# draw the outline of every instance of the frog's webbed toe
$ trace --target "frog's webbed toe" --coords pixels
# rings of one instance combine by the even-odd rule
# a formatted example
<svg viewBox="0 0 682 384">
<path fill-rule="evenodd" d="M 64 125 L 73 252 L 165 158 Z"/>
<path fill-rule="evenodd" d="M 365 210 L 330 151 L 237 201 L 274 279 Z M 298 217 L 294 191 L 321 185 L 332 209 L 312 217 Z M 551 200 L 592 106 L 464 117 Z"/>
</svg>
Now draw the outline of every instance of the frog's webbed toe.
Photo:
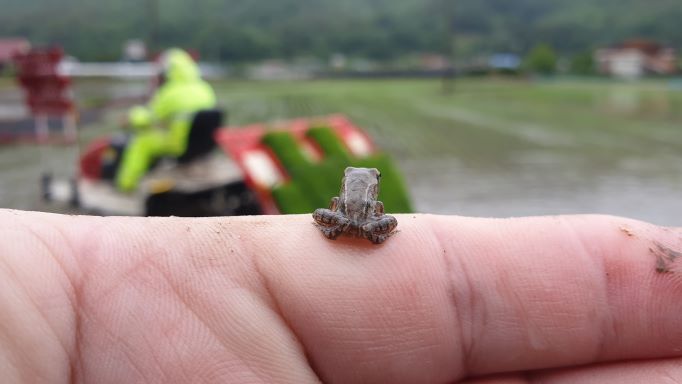
<svg viewBox="0 0 682 384">
<path fill-rule="evenodd" d="M 388 215 L 384 215 L 379 219 L 375 221 L 370 222 L 362 226 L 362 231 L 369 234 L 388 234 L 392 232 L 397 226 L 397 220 L 395 217 Z"/>
<path fill-rule="evenodd" d="M 321 208 L 314 210 L 313 217 L 317 226 L 325 236 L 330 239 L 335 239 L 346 230 L 350 222 L 348 219 L 339 213 L 328 209 Z"/>
<path fill-rule="evenodd" d="M 397 220 L 394 216 L 384 215 L 380 219 L 368 223 L 362 226 L 361 228 L 363 236 L 375 244 L 379 244 L 383 242 L 394 233 L 394 231 L 397 226 Z"/>
<path fill-rule="evenodd" d="M 371 241 L 372 243 L 376 244 L 380 244 L 390 237 L 390 234 L 369 234 L 368 236 L 367 234 L 367 239 Z"/>
<path fill-rule="evenodd" d="M 344 226 L 349 224 L 350 220 L 343 216 L 341 213 L 327 209 L 323 208 L 319 208 L 314 211 L 313 217 L 317 224 L 327 227 L 340 226 L 338 225 Z"/>
<path fill-rule="evenodd" d="M 328 209 L 322 208 L 318 208 L 313 213 L 313 218 L 318 225 L 328 227 L 336 225 L 339 217 L 338 213 Z"/>
<path fill-rule="evenodd" d="M 324 236 L 328 238 L 328 239 L 335 240 L 342 232 L 343 234 L 343 230 L 341 226 L 337 226 L 333 227 L 319 227 Z"/>
</svg>

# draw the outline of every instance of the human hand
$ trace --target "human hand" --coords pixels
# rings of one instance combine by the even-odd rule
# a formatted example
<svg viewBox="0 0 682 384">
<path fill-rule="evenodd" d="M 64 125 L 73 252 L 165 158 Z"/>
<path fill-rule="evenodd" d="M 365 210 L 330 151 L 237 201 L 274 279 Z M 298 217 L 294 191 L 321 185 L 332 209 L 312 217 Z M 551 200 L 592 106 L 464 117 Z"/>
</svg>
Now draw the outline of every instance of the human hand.
<svg viewBox="0 0 682 384">
<path fill-rule="evenodd" d="M 0 362 L 4 382 L 223 382 L 438 383 L 465 380 L 490 383 L 601 383 L 654 382 L 682 377 L 682 260 L 675 251 L 682 249 L 681 231 L 616 217 L 580 216 L 509 219 L 485 219 L 424 215 L 397 215 L 400 231 L 379 247 L 361 239 L 328 240 L 313 226 L 310 215 L 192 219 L 170 218 L 107 218 L 67 216 L 0 210 L 0 282 Z"/>
<path fill-rule="evenodd" d="M 128 113 L 127 120 L 129 129 L 134 130 L 142 130 L 151 126 L 153 119 L 153 115 L 149 108 L 142 106 L 135 106 L 130 109 Z"/>
</svg>

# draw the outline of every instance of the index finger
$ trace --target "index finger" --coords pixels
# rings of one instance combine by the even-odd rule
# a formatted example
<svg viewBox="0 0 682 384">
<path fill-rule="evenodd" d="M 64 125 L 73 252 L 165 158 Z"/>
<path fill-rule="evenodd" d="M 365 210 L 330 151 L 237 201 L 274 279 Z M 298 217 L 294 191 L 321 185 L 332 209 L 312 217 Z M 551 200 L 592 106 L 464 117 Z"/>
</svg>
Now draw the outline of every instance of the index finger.
<svg viewBox="0 0 682 384">
<path fill-rule="evenodd" d="M 118 374 L 147 367 L 152 374 L 188 370 L 182 359 L 222 367 L 225 360 L 243 357 L 256 372 L 270 372 L 275 377 L 309 377 L 310 369 L 291 364 L 304 355 L 323 382 L 450 382 L 466 376 L 640 358 L 682 356 L 682 330 L 678 325 L 682 310 L 682 265 L 677 251 L 682 247 L 679 231 L 621 218 L 597 216 L 551 217 L 501 220 L 422 215 L 398 215 L 400 232 L 378 247 L 362 239 L 328 240 L 313 226 L 310 215 L 207 219 L 83 218 L 17 213 L 13 220 L 24 223 L 56 259 L 70 281 L 75 318 L 85 318 L 72 341 L 83 352 L 83 370 L 105 367 Z M 198 320 L 224 345 L 220 348 L 206 348 L 205 330 L 196 326 Z M 16 241 L 14 260 L 25 260 L 27 241 Z M 123 359 L 111 343 L 122 346 L 137 351 Z M 36 279 L 42 276 L 24 267 L 21 277 Z M 45 303 L 54 303 L 54 289 L 42 293 Z M 184 357 L 166 353 L 179 345 Z M 33 267 L 50 264 L 36 257 Z M 36 287 L 49 287 L 42 278 Z M 104 333 L 98 319 L 109 326 Z M 170 338 L 167 329 L 177 329 Z M 195 316 L 192 323 L 184 315 Z"/>
<path fill-rule="evenodd" d="M 307 219 L 278 218 L 279 225 L 252 248 L 281 312 L 305 347 L 311 362 L 323 379 L 335 382 L 442 382 L 472 375 L 575 365 L 602 361 L 682 355 L 682 299 L 682 266 L 676 257 L 681 244 L 678 232 L 627 219 L 593 216 L 531 218 L 506 220 L 404 215 L 398 216 L 401 232 L 379 247 L 354 240 L 329 241 L 314 231 Z"/>
</svg>

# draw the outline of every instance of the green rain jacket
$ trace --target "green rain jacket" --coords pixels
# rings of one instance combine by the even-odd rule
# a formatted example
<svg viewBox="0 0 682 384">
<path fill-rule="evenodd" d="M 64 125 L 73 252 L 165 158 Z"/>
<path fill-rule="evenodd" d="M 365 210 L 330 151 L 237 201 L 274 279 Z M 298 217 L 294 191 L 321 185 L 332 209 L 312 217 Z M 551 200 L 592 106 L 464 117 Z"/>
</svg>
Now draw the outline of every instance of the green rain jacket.
<svg viewBox="0 0 682 384">
<path fill-rule="evenodd" d="M 181 155 L 185 150 L 192 116 L 199 110 L 214 108 L 216 103 L 216 96 L 211 86 L 201 79 L 198 66 L 185 51 L 178 49 L 172 49 L 166 52 L 166 59 L 165 83 L 159 88 L 147 107 L 135 107 L 130 112 L 129 118 L 131 126 L 141 135 L 146 131 L 160 126 L 167 129 L 166 139 L 162 146 L 164 155 Z"/>
<path fill-rule="evenodd" d="M 163 156 L 180 156 L 186 149 L 192 116 L 199 110 L 215 108 L 216 99 L 213 89 L 200 78 L 200 73 L 197 65 L 187 53 L 178 49 L 173 49 L 166 52 L 165 71 L 166 80 L 146 107 L 139 106 L 132 109 L 129 115 L 130 124 L 136 132 L 124 151 L 121 165 L 117 173 L 116 184 L 123 191 L 130 191 L 134 190 L 154 159 Z"/>
</svg>

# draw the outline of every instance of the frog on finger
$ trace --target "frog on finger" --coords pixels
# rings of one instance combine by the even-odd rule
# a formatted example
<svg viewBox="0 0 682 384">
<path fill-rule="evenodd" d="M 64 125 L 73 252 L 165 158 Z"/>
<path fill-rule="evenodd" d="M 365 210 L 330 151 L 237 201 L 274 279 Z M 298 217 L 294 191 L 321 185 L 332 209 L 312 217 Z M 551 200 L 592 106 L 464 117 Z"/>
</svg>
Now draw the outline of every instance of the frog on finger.
<svg viewBox="0 0 682 384">
<path fill-rule="evenodd" d="M 314 210 L 313 216 L 315 223 L 326 237 L 333 240 L 342 234 L 365 238 L 376 244 L 380 244 L 395 232 L 397 221 L 395 217 L 384 214 L 384 204 L 378 200 L 380 173 L 376 168 L 361 168 L 347 167 L 344 172 L 340 193 L 338 197 L 333 197 L 328 209 L 322 208 Z"/>
</svg>

